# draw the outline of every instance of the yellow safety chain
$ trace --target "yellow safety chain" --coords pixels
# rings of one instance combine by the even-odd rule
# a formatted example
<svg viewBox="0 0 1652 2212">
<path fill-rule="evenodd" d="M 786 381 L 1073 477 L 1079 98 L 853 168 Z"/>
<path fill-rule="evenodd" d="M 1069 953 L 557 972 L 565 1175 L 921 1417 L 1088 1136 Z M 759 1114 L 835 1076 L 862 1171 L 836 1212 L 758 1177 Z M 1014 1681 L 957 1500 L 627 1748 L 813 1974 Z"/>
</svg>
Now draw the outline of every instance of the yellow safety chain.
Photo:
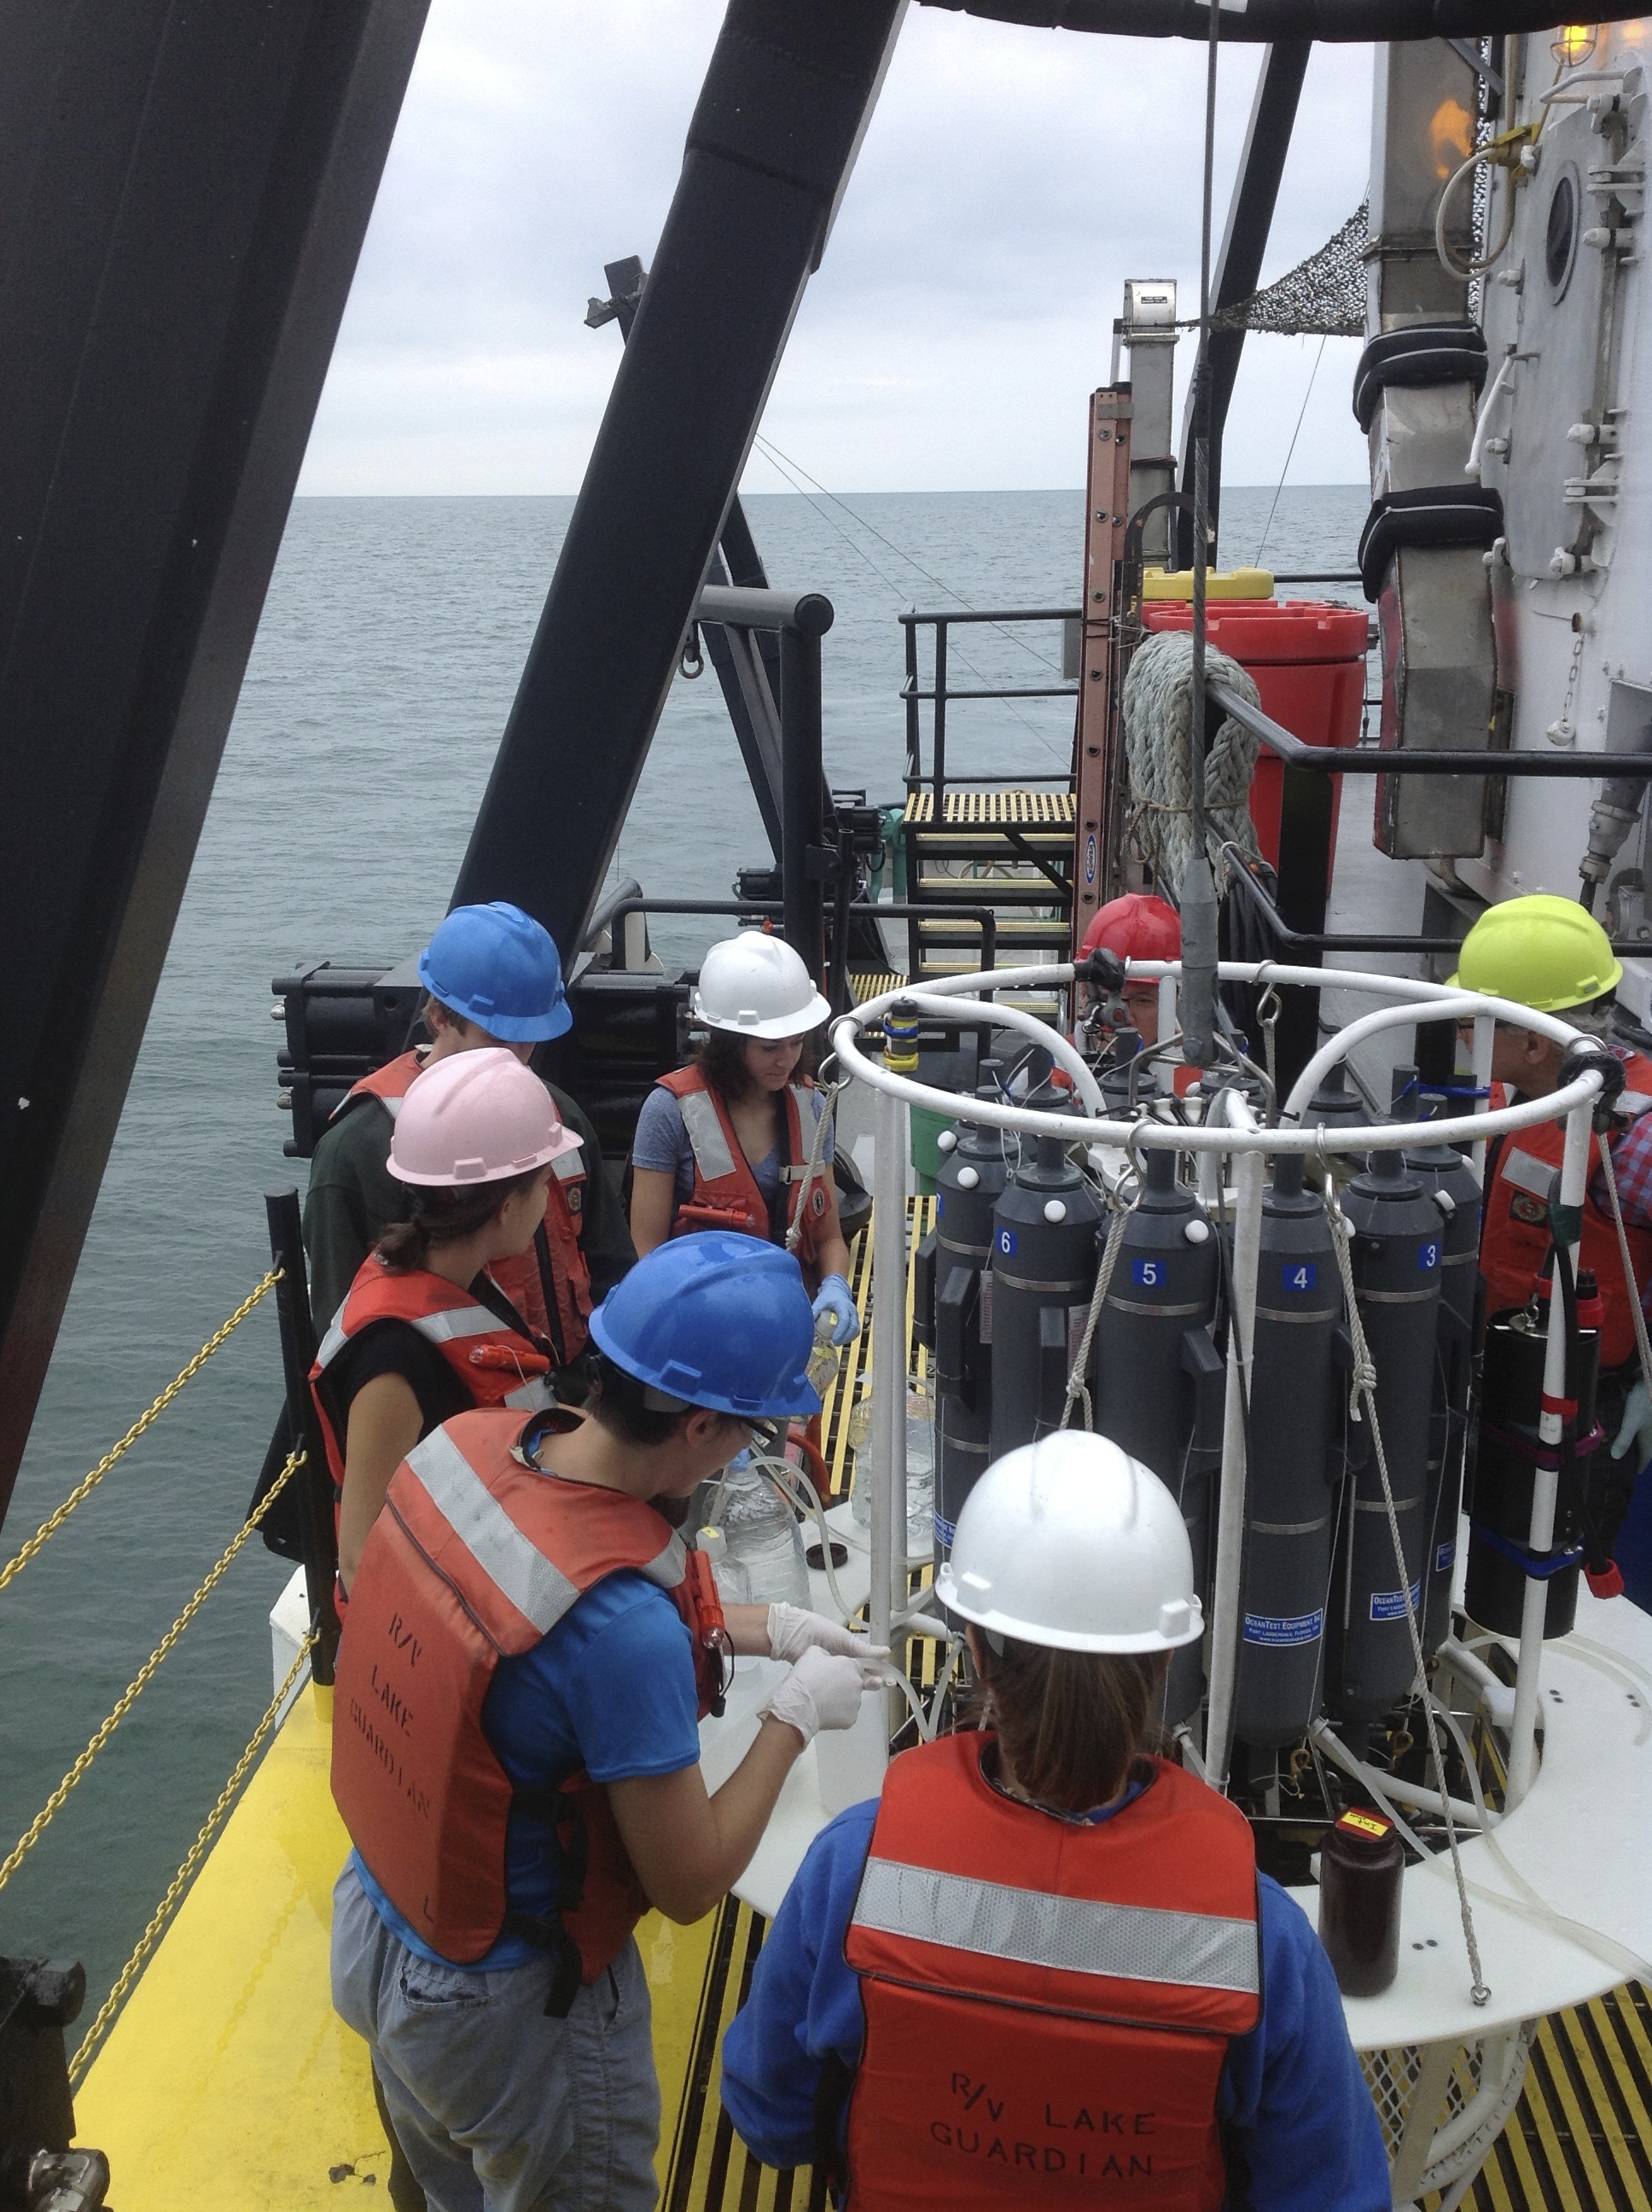
<svg viewBox="0 0 1652 2212">
<path fill-rule="evenodd" d="M 292 1664 L 258 1724 L 250 1741 L 102 2005 L 70 2062 L 70 2085 L 77 2090 L 94 2050 L 110 2025 L 197 1869 L 301 1672 L 317 1638 L 313 1628 L 305 1638 Z"/>
<path fill-rule="evenodd" d="M 0 1571 L 0 1591 L 3 1591 L 133 1445 L 282 1278 L 282 1270 L 272 1268 L 112 1449 L 96 1465 Z"/>
<path fill-rule="evenodd" d="M 6 1885 L 115 1731 L 200 1608 L 269 1510 L 296 1469 L 305 1462 L 306 1454 L 301 1448 L 290 1454 L 281 1473 L 145 1662 L 3 1863 L 0 1863 L 0 1890 Z"/>
</svg>

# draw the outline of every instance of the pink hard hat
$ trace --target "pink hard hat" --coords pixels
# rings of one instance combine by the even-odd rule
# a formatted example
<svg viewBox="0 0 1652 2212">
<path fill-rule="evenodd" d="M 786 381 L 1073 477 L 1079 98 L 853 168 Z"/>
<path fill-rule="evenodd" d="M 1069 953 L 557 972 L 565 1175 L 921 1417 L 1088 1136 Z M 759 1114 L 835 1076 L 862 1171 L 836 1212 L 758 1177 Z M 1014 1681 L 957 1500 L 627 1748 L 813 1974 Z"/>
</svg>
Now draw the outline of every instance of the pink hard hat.
<svg viewBox="0 0 1652 2212">
<path fill-rule="evenodd" d="M 581 1137 L 566 1128 L 544 1085 L 513 1053 L 501 1048 L 485 1048 L 448 1054 L 429 1066 L 411 1084 L 396 1118 L 388 1164 L 390 1174 L 403 1183 L 429 1187 L 460 1187 L 497 1181 L 529 1172 L 581 1146 Z"/>
</svg>

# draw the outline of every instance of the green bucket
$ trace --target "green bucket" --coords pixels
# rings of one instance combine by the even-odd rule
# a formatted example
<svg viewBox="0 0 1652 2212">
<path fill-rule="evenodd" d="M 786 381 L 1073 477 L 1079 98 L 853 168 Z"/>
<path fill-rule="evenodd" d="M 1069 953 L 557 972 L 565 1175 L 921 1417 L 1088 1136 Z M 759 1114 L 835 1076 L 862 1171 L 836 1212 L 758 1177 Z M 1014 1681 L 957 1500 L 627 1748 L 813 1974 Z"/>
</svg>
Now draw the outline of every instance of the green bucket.
<svg viewBox="0 0 1652 2212">
<path fill-rule="evenodd" d="M 943 1132 L 956 1127 L 955 1117 L 914 1105 L 908 1108 L 910 1124 L 910 1152 L 912 1164 L 917 1174 L 920 1194 L 933 1195 L 940 1162 L 938 1139 Z"/>
</svg>

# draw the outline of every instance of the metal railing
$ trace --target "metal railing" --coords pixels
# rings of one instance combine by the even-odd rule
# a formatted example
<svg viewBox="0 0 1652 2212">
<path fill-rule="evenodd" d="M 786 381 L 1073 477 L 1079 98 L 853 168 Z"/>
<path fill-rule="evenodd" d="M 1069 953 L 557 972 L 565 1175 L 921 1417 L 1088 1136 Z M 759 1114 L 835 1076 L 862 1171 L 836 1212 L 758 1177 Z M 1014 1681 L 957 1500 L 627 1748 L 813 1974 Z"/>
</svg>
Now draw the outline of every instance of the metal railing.
<svg viewBox="0 0 1652 2212">
<path fill-rule="evenodd" d="M 957 687 L 949 682 L 949 635 L 953 627 L 986 624 L 1003 629 L 1013 624 L 1042 622 L 1075 623 L 1082 618 L 1079 608 L 1063 607 L 935 612 L 908 610 L 898 617 L 905 634 L 905 679 L 900 694 L 906 709 L 906 758 L 904 781 L 908 792 L 928 787 L 934 792 L 934 823 L 944 823 L 947 769 L 948 708 L 951 702 L 1078 696 L 1079 684 L 1064 680 L 1055 685 Z M 1072 783 L 1070 770 L 969 775 L 970 784 Z M 926 626 L 934 630 L 932 684 L 926 689 L 920 682 L 918 632 Z M 921 707 L 931 704 L 931 769 L 926 775 L 922 766 Z"/>
</svg>

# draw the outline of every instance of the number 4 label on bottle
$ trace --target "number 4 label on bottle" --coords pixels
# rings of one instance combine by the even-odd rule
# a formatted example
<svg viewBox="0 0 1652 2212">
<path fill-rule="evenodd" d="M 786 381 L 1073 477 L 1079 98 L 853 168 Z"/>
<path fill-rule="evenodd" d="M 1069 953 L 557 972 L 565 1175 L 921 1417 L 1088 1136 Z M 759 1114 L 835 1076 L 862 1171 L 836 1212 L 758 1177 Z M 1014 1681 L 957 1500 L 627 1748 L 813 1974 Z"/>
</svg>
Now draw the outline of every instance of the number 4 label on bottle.
<svg viewBox="0 0 1652 2212">
<path fill-rule="evenodd" d="M 1317 1272 L 1316 1263 L 1291 1263 L 1283 1268 L 1283 1285 L 1287 1292 L 1304 1293 L 1313 1291 L 1316 1287 Z"/>
</svg>

